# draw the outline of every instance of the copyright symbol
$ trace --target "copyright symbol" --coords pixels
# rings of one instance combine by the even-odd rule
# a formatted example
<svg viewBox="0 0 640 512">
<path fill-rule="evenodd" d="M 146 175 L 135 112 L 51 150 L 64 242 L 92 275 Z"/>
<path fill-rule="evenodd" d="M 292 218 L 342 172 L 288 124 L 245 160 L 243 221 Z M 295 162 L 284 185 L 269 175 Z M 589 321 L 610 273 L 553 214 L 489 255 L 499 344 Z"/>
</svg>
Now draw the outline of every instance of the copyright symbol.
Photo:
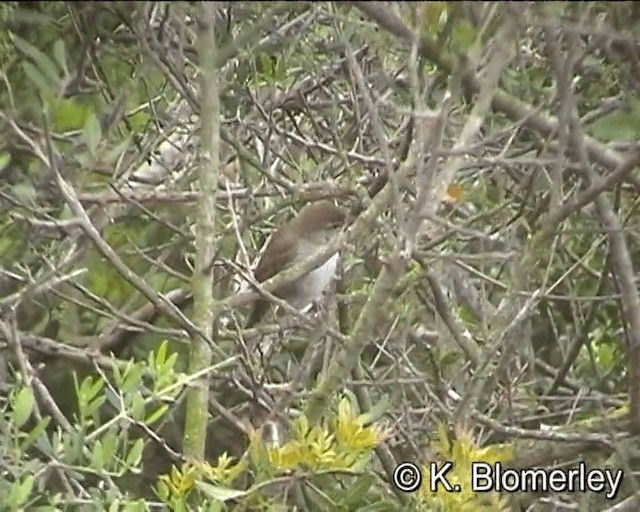
<svg viewBox="0 0 640 512">
<path fill-rule="evenodd" d="M 422 482 L 422 476 L 419 467 L 412 463 L 406 462 L 400 464 L 395 468 L 392 476 L 393 484 L 400 490 L 404 492 L 411 493 L 419 489 Z"/>
</svg>

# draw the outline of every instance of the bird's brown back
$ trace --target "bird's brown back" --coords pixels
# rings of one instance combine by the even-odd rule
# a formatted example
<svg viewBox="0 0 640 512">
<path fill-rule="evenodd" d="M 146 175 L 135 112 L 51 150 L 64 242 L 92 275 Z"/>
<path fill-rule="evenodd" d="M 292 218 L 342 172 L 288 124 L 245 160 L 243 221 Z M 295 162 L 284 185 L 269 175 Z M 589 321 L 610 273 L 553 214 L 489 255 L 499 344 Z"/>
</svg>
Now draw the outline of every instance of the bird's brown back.
<svg viewBox="0 0 640 512">
<path fill-rule="evenodd" d="M 345 213 L 329 201 L 323 200 L 307 205 L 301 209 L 297 217 L 284 226 L 277 230 L 267 244 L 258 263 L 254 272 L 255 279 L 260 283 L 264 282 L 280 272 L 289 268 L 295 260 L 298 252 L 298 241 L 300 236 L 304 236 L 310 231 L 335 228 L 345 223 Z M 258 323 L 267 311 L 270 305 L 269 301 L 263 298 L 258 298 L 246 323 L 247 329 Z M 273 291 L 274 295 L 281 298 L 286 296 L 297 283 L 293 282 L 282 286 Z M 269 257 L 265 257 L 268 253 Z"/>
</svg>

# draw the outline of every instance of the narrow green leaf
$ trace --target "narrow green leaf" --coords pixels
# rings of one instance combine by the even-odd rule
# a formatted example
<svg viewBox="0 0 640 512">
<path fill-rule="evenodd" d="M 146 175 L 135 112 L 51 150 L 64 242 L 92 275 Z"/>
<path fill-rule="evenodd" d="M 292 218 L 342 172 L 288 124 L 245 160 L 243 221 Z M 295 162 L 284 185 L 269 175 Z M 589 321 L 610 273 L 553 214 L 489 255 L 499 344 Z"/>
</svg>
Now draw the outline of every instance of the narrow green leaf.
<svg viewBox="0 0 640 512">
<path fill-rule="evenodd" d="M 169 357 L 165 363 L 165 369 L 169 369 L 173 370 L 174 367 L 178 357 L 178 353 L 174 351 Z"/>
<path fill-rule="evenodd" d="M 83 134 L 84 140 L 91 155 L 95 155 L 95 153 L 102 137 L 102 130 L 99 122 L 94 112 L 89 113 L 83 129 Z"/>
<path fill-rule="evenodd" d="M 377 403 L 366 413 L 359 416 L 359 419 L 366 425 L 373 423 L 382 417 L 387 411 L 389 407 L 390 402 L 389 395 L 383 395 Z"/>
<path fill-rule="evenodd" d="M 127 455 L 126 460 L 126 464 L 130 467 L 137 467 L 141 461 L 142 453 L 144 447 L 144 443 L 143 439 L 139 439 L 135 441 L 135 442 Z"/>
<path fill-rule="evenodd" d="M 31 183 L 27 182 L 23 182 L 21 183 L 17 183 L 11 187 L 11 191 L 14 197 L 24 204 L 29 204 L 31 201 L 36 199 L 37 193 L 36 189 Z"/>
<path fill-rule="evenodd" d="M 119 442 L 120 440 L 118 435 L 115 430 L 109 430 L 102 439 L 102 453 L 104 465 L 108 468 L 112 468 L 115 459 L 118 452 Z"/>
<path fill-rule="evenodd" d="M 168 340 L 164 340 L 160 346 L 156 354 L 155 361 L 155 365 L 156 369 L 161 368 L 164 364 L 166 360 L 167 354 Z"/>
<path fill-rule="evenodd" d="M 92 416 L 97 413 L 100 408 L 102 407 L 106 400 L 106 396 L 100 396 L 95 399 L 88 404 L 86 410 L 87 416 Z"/>
<path fill-rule="evenodd" d="M 113 374 L 116 385 L 119 387 L 121 386 L 123 380 L 123 376 L 119 365 L 114 365 L 113 370 Z"/>
<path fill-rule="evenodd" d="M 460 354 L 452 351 L 451 352 L 447 352 L 443 354 L 438 363 L 442 368 L 448 368 L 460 359 Z"/>
<path fill-rule="evenodd" d="M 132 137 L 128 135 L 125 139 L 115 146 L 109 149 L 103 157 L 103 161 L 107 164 L 111 163 L 115 164 L 118 159 L 125 153 L 130 146 L 132 141 Z"/>
<path fill-rule="evenodd" d="M 23 387 L 18 393 L 15 398 L 13 409 L 12 420 L 16 427 L 20 428 L 24 425 L 31 415 L 34 405 L 34 398 L 33 391 L 28 387 Z"/>
<path fill-rule="evenodd" d="M 15 8 L 12 12 L 12 20 L 16 23 L 22 23 L 29 26 L 33 29 L 37 26 L 44 27 L 49 27 L 57 21 L 51 14 L 40 12 L 33 9 L 19 8 Z"/>
<path fill-rule="evenodd" d="M 89 396 L 90 391 L 93 380 L 91 376 L 87 376 L 80 382 L 78 390 L 79 392 L 78 394 L 80 398 L 86 401 L 90 400 L 93 396 Z"/>
<path fill-rule="evenodd" d="M 63 448 L 65 455 L 65 462 L 69 464 L 74 464 L 80 460 L 84 460 L 83 453 L 83 449 L 85 445 L 85 434 L 80 430 L 79 432 L 72 432 L 62 438 L 63 442 Z"/>
<path fill-rule="evenodd" d="M 370 474 L 364 474 L 357 478 L 354 484 L 349 486 L 347 491 L 347 495 L 345 499 L 341 501 L 340 505 L 348 507 L 350 505 L 356 505 L 362 501 L 368 491 L 376 480 L 376 477 Z"/>
<path fill-rule="evenodd" d="M 21 485 L 21 481 L 15 481 L 11 486 L 11 490 L 9 494 L 8 498 L 6 498 L 7 503 L 3 504 L 7 508 L 10 510 L 14 510 L 19 509 L 21 504 L 19 503 L 21 490 L 20 489 Z"/>
<path fill-rule="evenodd" d="M 122 384 L 121 391 L 126 393 L 134 391 L 138 389 L 142 381 L 143 371 L 142 364 L 134 364 L 126 375 Z"/>
<path fill-rule="evenodd" d="M 105 396 L 106 400 L 114 409 L 119 410 L 121 407 L 121 399 L 119 395 L 117 395 L 110 387 L 105 389 L 104 398 Z"/>
<path fill-rule="evenodd" d="M 159 480 L 156 485 L 155 492 L 159 498 L 163 501 L 165 501 L 169 498 L 170 492 L 168 486 L 161 480 Z"/>
<path fill-rule="evenodd" d="M 464 52 L 468 50 L 476 40 L 477 32 L 474 26 L 469 22 L 465 20 L 461 20 L 454 26 L 452 37 L 455 49 L 460 52 Z"/>
<path fill-rule="evenodd" d="M 64 42 L 62 39 L 58 39 L 53 46 L 53 54 L 60 68 L 66 73 L 64 74 L 68 76 L 69 74 L 66 58 L 66 51 Z"/>
<path fill-rule="evenodd" d="M 104 461 L 104 457 L 102 444 L 99 439 L 95 444 L 91 453 L 91 461 L 90 459 L 91 468 L 98 472 L 103 472 L 105 464 Z"/>
<path fill-rule="evenodd" d="M 63 98 L 58 100 L 56 106 L 52 111 L 52 115 L 54 126 L 57 130 L 63 131 L 80 130 L 84 126 L 87 117 L 90 111 L 89 108 L 80 103 L 79 101 L 73 98 Z"/>
<path fill-rule="evenodd" d="M 104 383 L 102 379 L 97 377 L 90 388 L 91 398 L 93 398 L 99 395 L 102 391 L 104 387 Z"/>
<path fill-rule="evenodd" d="M 31 62 L 26 61 L 22 63 L 23 69 L 28 78 L 37 86 L 41 93 L 45 93 L 51 90 L 52 87 L 44 76 Z"/>
<path fill-rule="evenodd" d="M 209 498 L 224 502 L 231 500 L 240 498 L 249 495 L 248 491 L 243 491 L 230 488 L 226 488 L 203 482 L 195 482 L 198 489 Z"/>
<path fill-rule="evenodd" d="M 89 402 L 95 398 L 101 391 L 103 387 L 103 383 L 101 379 L 97 378 L 94 380 L 92 377 L 88 376 L 83 381 L 80 387 L 81 394 L 81 398 Z"/>
<path fill-rule="evenodd" d="M 148 510 L 144 500 L 143 501 L 142 499 L 135 502 L 130 502 L 125 505 L 124 510 L 123 512 L 144 512 Z"/>
<path fill-rule="evenodd" d="M 618 110 L 604 116 L 594 123 L 592 127 L 592 135 L 602 141 L 607 142 L 615 141 L 622 142 L 628 142 L 636 139 L 640 137 L 640 118 L 631 112 L 622 110 Z"/>
<path fill-rule="evenodd" d="M 18 500 L 19 506 L 24 505 L 28 500 L 33 488 L 34 480 L 34 475 L 29 475 L 25 477 L 24 481 L 20 484 L 18 494 Z"/>
<path fill-rule="evenodd" d="M 46 75 L 51 85 L 57 86 L 60 81 L 60 74 L 54 62 L 49 57 L 36 47 L 31 44 L 14 33 L 11 33 L 11 37 L 16 47 L 23 53 L 30 57 L 37 66 L 40 71 Z"/>
<path fill-rule="evenodd" d="M 4 152 L 0 152 L 0 171 L 4 170 L 5 167 L 10 163 L 11 159 L 11 155 L 9 152 L 3 151 Z"/>
<path fill-rule="evenodd" d="M 338 509 L 338 504 L 327 494 L 320 489 L 316 488 L 314 493 L 309 493 L 308 498 L 310 502 L 311 506 L 310 508 L 320 510 L 334 510 Z"/>
<path fill-rule="evenodd" d="M 131 404 L 130 411 L 131 416 L 134 421 L 141 421 L 144 417 L 146 408 L 144 399 L 139 391 L 133 393 Z"/>
<path fill-rule="evenodd" d="M 358 508 L 356 512 L 394 512 L 399 509 L 399 504 L 389 501 L 381 501 L 373 504 Z"/>
<path fill-rule="evenodd" d="M 49 441 L 47 437 L 43 435 L 50 421 L 50 417 L 45 417 L 40 419 L 38 423 L 21 443 L 20 446 L 21 451 L 26 451 L 34 442 L 39 440 L 42 438 L 43 443 L 39 443 L 41 451 L 47 450 L 51 451 L 51 446 Z"/>
<path fill-rule="evenodd" d="M 162 418 L 167 411 L 169 406 L 165 404 L 160 406 L 157 410 L 152 413 L 144 420 L 147 425 L 151 425 L 157 421 Z"/>
</svg>

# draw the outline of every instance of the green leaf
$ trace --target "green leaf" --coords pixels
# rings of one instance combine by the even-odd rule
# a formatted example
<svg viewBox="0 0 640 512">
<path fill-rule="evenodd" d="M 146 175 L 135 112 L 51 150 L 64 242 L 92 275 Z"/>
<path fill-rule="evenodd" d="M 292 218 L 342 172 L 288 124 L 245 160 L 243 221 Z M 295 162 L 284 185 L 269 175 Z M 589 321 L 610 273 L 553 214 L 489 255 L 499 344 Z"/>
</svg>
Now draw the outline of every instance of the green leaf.
<svg viewBox="0 0 640 512">
<path fill-rule="evenodd" d="M 53 123 L 56 130 L 63 131 L 78 130 L 82 128 L 85 124 L 89 113 L 89 109 L 83 105 L 79 103 L 73 98 L 63 98 L 57 103 L 55 108 L 52 110 Z"/>
<path fill-rule="evenodd" d="M 274 70 L 273 58 L 265 53 L 261 53 L 259 56 L 258 66 L 260 74 L 269 77 L 273 77 L 273 68 Z"/>
<path fill-rule="evenodd" d="M 430 2 L 423 3 L 422 13 L 424 26 L 430 34 L 434 34 L 438 33 L 439 29 L 445 25 L 449 16 L 448 11 L 447 3 L 442 1 L 434 1 Z"/>
<path fill-rule="evenodd" d="M 95 444 L 91 453 L 91 458 L 90 462 L 91 468 L 98 472 L 103 472 L 105 464 L 102 444 L 99 439 Z"/>
<path fill-rule="evenodd" d="M 169 497 L 170 493 L 169 488 L 162 480 L 158 480 L 158 481 L 154 490 L 157 495 L 162 501 L 166 501 Z"/>
<path fill-rule="evenodd" d="M 632 112 L 622 110 L 618 110 L 604 116 L 594 123 L 591 129 L 592 135 L 598 139 L 605 142 L 615 141 L 622 142 L 627 142 L 635 140 L 640 137 L 640 116 Z"/>
<path fill-rule="evenodd" d="M 317 488 L 316 487 L 316 492 L 308 494 L 308 498 L 311 504 L 310 508 L 313 510 L 335 510 L 338 508 L 336 502 L 331 499 L 331 497 L 324 492 Z"/>
<path fill-rule="evenodd" d="M 19 495 L 19 502 L 21 506 L 26 503 L 32 491 L 34 482 L 34 475 L 27 475 L 24 480 L 20 486 Z"/>
<path fill-rule="evenodd" d="M 469 21 L 461 20 L 455 24 L 452 35 L 452 39 L 456 50 L 460 52 L 464 52 L 470 48 L 473 44 L 475 42 L 477 33 L 475 28 Z"/>
<path fill-rule="evenodd" d="M 127 150 L 131 144 L 132 140 L 132 136 L 127 136 L 126 138 L 115 146 L 109 149 L 104 156 L 103 161 L 107 164 L 111 163 L 115 163 Z"/>
<path fill-rule="evenodd" d="M 11 506 L 10 509 L 20 509 L 25 504 L 28 499 L 32 489 L 34 480 L 34 476 L 30 475 L 25 478 L 25 481 L 17 481 L 13 483 L 8 500 Z"/>
<path fill-rule="evenodd" d="M 439 365 L 443 368 L 449 367 L 457 362 L 460 358 L 460 354 L 456 352 L 451 351 L 449 352 L 445 352 L 442 356 L 439 361 Z"/>
<path fill-rule="evenodd" d="M 140 421 L 144 418 L 145 412 L 145 403 L 144 399 L 139 391 L 133 393 L 130 411 L 131 417 L 136 421 Z"/>
<path fill-rule="evenodd" d="M 39 440 L 44 433 L 50 421 L 51 417 L 45 417 L 40 419 L 38 423 L 21 443 L 20 446 L 21 451 L 26 451 L 35 441 Z M 41 449 L 50 449 L 50 444 L 47 437 L 43 435 L 42 439 L 43 443 L 38 443 L 46 446 L 42 446 L 41 445 Z M 46 447 L 47 442 L 49 446 Z"/>
<path fill-rule="evenodd" d="M 380 400 L 366 413 L 360 415 L 359 419 L 366 425 L 370 424 L 376 421 L 382 417 L 387 411 L 389 406 L 390 400 L 388 394 L 382 396 Z"/>
<path fill-rule="evenodd" d="M 345 499 L 341 501 L 340 505 L 344 506 L 355 505 L 362 501 L 370 488 L 376 480 L 376 477 L 370 474 L 365 474 L 357 478 L 354 484 L 349 486 L 347 491 L 348 493 Z"/>
<path fill-rule="evenodd" d="M 43 27 L 48 26 L 52 26 L 52 24 L 56 23 L 56 19 L 51 14 L 37 11 L 33 9 L 17 8 L 13 10 L 12 17 L 14 22 L 28 25 L 32 28 L 36 28 L 32 25 L 38 25 Z"/>
<path fill-rule="evenodd" d="M 83 402 L 84 408 L 83 406 L 84 418 L 88 419 L 93 418 L 96 413 L 99 409 L 104 403 L 107 397 L 103 395 L 95 398 L 95 399 Z"/>
<path fill-rule="evenodd" d="M 106 399 L 105 395 L 100 393 L 103 388 L 103 382 L 99 379 L 94 379 L 88 375 L 82 382 L 80 386 L 76 385 L 78 400 L 81 416 L 83 418 L 88 418 L 95 414 L 99 408 L 103 405 Z"/>
<path fill-rule="evenodd" d="M 14 33 L 11 33 L 11 37 L 16 47 L 23 53 L 29 56 L 37 66 L 40 71 L 46 75 L 49 80 L 51 85 L 57 86 L 60 81 L 60 74 L 54 62 L 40 50 Z"/>
<path fill-rule="evenodd" d="M 399 504 L 389 501 L 381 501 L 373 504 L 358 508 L 356 512 L 394 512 L 399 509 Z"/>
<path fill-rule="evenodd" d="M 84 140 L 91 155 L 94 156 L 102 137 L 102 130 L 99 122 L 94 112 L 90 112 L 87 117 L 83 130 L 83 134 Z"/>
<path fill-rule="evenodd" d="M 144 370 L 141 364 L 133 364 L 129 370 L 129 371 L 125 373 L 124 380 L 121 387 L 123 392 L 132 392 L 138 389 L 142 381 L 143 372 Z"/>
<path fill-rule="evenodd" d="M 89 378 L 88 383 L 89 386 L 88 390 L 87 399 L 90 400 L 94 399 L 103 389 L 103 380 L 96 378 L 92 384 L 92 379 Z"/>
<path fill-rule="evenodd" d="M 121 386 L 123 379 L 123 375 L 119 365 L 114 365 L 113 370 L 113 374 L 115 382 L 118 387 L 122 387 Z M 127 363 L 131 365 L 131 362 Z"/>
<path fill-rule="evenodd" d="M 126 503 L 124 506 L 123 512 L 144 512 L 148 510 L 145 504 L 144 500 L 137 500 L 139 501 Z"/>
<path fill-rule="evenodd" d="M 470 309 L 463 305 L 458 308 L 458 313 L 460 320 L 471 325 L 475 325 L 477 322 L 476 318 L 474 314 Z"/>
<path fill-rule="evenodd" d="M 15 398 L 13 409 L 12 420 L 16 427 L 20 428 L 24 425 L 31 415 L 34 405 L 34 398 L 33 391 L 28 387 L 23 387 L 18 393 Z"/>
<path fill-rule="evenodd" d="M 609 345 L 602 344 L 597 347 L 596 354 L 596 358 L 597 362 L 601 365 L 604 371 L 610 371 L 613 367 L 615 363 L 615 354 L 613 348 Z"/>
<path fill-rule="evenodd" d="M 222 512 L 226 509 L 223 507 L 225 507 L 224 503 L 218 502 L 211 502 L 205 510 L 205 512 Z M 274 510 L 274 512 L 278 512 L 278 508 L 272 510 Z M 285 509 L 281 509 L 279 510 L 283 510 Z"/>
<path fill-rule="evenodd" d="M 174 368 L 177 361 L 178 356 L 178 352 L 173 352 L 169 357 L 165 363 L 165 370 L 169 370 L 173 371 Z"/>
<path fill-rule="evenodd" d="M 7 167 L 11 160 L 11 155 L 9 152 L 3 151 L 4 152 L 0 152 L 0 172 L 4 170 Z"/>
<path fill-rule="evenodd" d="M 275 68 L 274 73 L 276 81 L 283 82 L 287 77 L 287 68 L 284 57 L 281 57 L 277 59 Z"/>
<path fill-rule="evenodd" d="M 66 73 L 64 74 L 68 76 L 69 74 L 66 58 L 66 51 L 64 42 L 62 39 L 58 39 L 53 46 L 53 54 L 60 68 Z"/>
<path fill-rule="evenodd" d="M 65 454 L 65 462 L 69 464 L 74 464 L 80 460 L 84 460 L 83 451 L 86 442 L 84 432 L 80 431 L 75 432 L 71 431 L 68 435 L 62 437 L 63 450 Z"/>
<path fill-rule="evenodd" d="M 105 389 L 104 397 L 109 404 L 116 410 L 120 410 L 122 405 L 122 400 L 121 396 L 116 393 L 111 387 Z"/>
<path fill-rule="evenodd" d="M 23 204 L 33 204 L 33 202 L 37 197 L 37 192 L 35 187 L 30 183 L 25 181 L 25 182 L 15 184 L 10 188 L 15 198 L 19 200 Z"/>
<path fill-rule="evenodd" d="M 119 441 L 119 437 L 115 430 L 109 430 L 102 440 L 102 450 L 103 462 L 106 467 L 111 467 L 114 460 L 117 454 L 118 450 Z"/>
<path fill-rule="evenodd" d="M 87 417 L 94 417 L 102 406 L 103 406 L 106 401 L 107 397 L 103 395 L 96 398 L 87 404 L 86 411 Z"/>
<path fill-rule="evenodd" d="M 203 482 L 196 482 L 196 485 L 199 490 L 209 498 L 224 502 L 231 500 L 240 498 L 248 495 L 249 491 L 242 491 L 230 488 L 226 488 Z"/>
<path fill-rule="evenodd" d="M 23 69 L 28 78 L 37 86 L 41 93 L 45 93 L 51 90 L 51 85 L 47 81 L 47 80 L 44 76 L 31 62 L 26 61 L 22 63 Z"/>
<path fill-rule="evenodd" d="M 155 368 L 158 369 L 162 367 L 166 361 L 168 344 L 168 340 L 164 340 L 158 349 L 155 358 Z"/>
<path fill-rule="evenodd" d="M 160 406 L 157 410 L 152 413 L 144 420 L 147 425 L 151 425 L 157 421 L 162 418 L 167 411 L 169 406 L 165 404 Z"/>
<path fill-rule="evenodd" d="M 135 442 L 127 455 L 126 460 L 126 464 L 130 467 L 137 467 L 141 461 L 142 453 L 144 447 L 144 443 L 143 439 L 139 439 L 135 441 Z"/>
</svg>

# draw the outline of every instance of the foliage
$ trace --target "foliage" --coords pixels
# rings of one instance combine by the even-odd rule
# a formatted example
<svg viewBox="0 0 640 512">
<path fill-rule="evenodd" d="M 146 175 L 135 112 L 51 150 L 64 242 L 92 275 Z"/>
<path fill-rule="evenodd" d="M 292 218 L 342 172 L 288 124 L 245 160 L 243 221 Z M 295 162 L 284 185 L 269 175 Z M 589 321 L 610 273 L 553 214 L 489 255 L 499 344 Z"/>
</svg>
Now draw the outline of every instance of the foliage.
<svg viewBox="0 0 640 512">
<path fill-rule="evenodd" d="M 311 427 L 303 414 L 292 423 L 290 439 L 280 446 L 264 440 L 257 430 L 250 435 L 249 459 L 243 459 L 235 464 L 227 454 L 220 455 L 216 466 L 199 463 L 186 463 L 179 469 L 173 467 L 169 474 L 161 476 L 156 488 L 157 495 L 173 510 L 192 510 L 186 503 L 207 503 L 201 510 L 221 510 L 222 503 L 239 500 L 239 509 L 245 506 L 267 507 L 268 502 L 263 492 L 287 475 L 304 480 L 313 496 L 313 500 L 317 506 L 326 506 L 336 510 L 358 510 L 376 500 L 370 488 L 378 478 L 370 470 L 373 450 L 384 438 L 384 433 L 376 427 L 364 425 L 366 416 L 357 414 L 349 399 L 345 397 L 339 401 L 335 414 L 326 425 Z M 231 484 L 248 471 L 254 484 L 245 491 L 236 490 Z M 352 490 L 344 496 L 344 488 Z"/>
<path fill-rule="evenodd" d="M 437 493 L 432 493 L 427 485 L 422 486 L 418 496 L 419 503 L 428 510 L 443 510 L 496 512 L 509 510 L 507 498 L 494 492 L 484 493 L 474 493 L 471 484 L 472 464 L 482 462 L 492 465 L 507 462 L 513 458 L 512 449 L 508 446 L 491 446 L 484 448 L 478 447 L 471 434 L 461 429 L 457 430 L 455 440 L 449 439 L 444 425 L 440 423 L 436 438 L 430 445 L 440 460 L 453 463 L 453 470 L 445 476 L 451 485 L 460 487 L 461 492 L 449 492 L 441 488 Z M 431 477 L 431 471 L 430 467 L 423 467 L 424 481 L 429 481 Z"/>
<path fill-rule="evenodd" d="M 174 400 L 182 387 L 179 376 L 174 370 L 176 354 L 168 355 L 166 341 L 155 354 L 151 353 L 147 361 L 130 362 L 121 368 L 115 366 L 111 379 L 103 371 L 96 377 L 88 376 L 80 382 L 76 379 L 77 416 L 65 427 L 52 423 L 49 416 L 42 416 L 36 403 L 33 388 L 25 384 L 16 389 L 1 403 L 0 422 L 4 441 L 0 446 L 2 453 L 2 470 L 6 477 L 0 486 L 0 501 L 10 510 L 54 510 L 72 505 L 73 501 L 51 485 L 51 479 L 59 478 L 87 488 L 96 506 L 109 510 L 120 503 L 127 510 L 147 510 L 144 500 L 127 500 L 115 489 L 105 493 L 104 483 L 140 472 L 145 439 L 136 434 L 136 427 L 150 428 L 158 423 L 169 409 L 163 401 Z M 56 460 L 56 466 L 51 467 L 45 459 Z M 73 469 L 62 475 L 63 468 Z"/>
</svg>

